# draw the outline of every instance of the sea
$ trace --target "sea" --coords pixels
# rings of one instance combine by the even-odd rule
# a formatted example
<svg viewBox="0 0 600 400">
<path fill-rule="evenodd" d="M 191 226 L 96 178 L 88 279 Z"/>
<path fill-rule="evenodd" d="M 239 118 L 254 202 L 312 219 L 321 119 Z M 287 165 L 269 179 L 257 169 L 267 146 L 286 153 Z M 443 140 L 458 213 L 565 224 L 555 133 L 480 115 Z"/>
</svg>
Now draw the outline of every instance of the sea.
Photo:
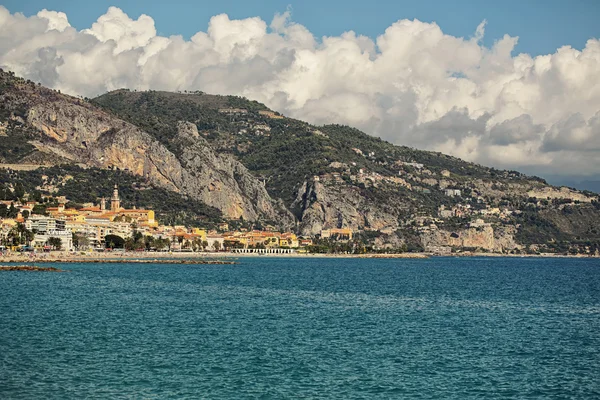
<svg viewBox="0 0 600 400">
<path fill-rule="evenodd" d="M 295 258 L 256 257 L 238 259 L 236 265 L 100 264 L 52 264 L 69 272 L 0 272 L 0 399 L 600 399 L 600 260 L 571 258 L 447 258 L 407 259 Z"/>
</svg>

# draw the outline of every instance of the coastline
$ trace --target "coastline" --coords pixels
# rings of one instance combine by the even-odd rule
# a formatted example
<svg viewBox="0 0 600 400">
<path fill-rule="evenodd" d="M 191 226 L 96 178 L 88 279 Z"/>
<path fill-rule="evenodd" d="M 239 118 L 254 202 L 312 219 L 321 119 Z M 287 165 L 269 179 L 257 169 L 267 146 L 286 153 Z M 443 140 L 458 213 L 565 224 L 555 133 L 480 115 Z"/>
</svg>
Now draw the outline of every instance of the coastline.
<svg viewBox="0 0 600 400">
<path fill-rule="evenodd" d="M 192 264 L 196 263 L 211 264 L 233 264 L 235 259 L 244 258 L 336 258 L 377 259 L 426 259 L 440 257 L 487 257 L 500 258 L 504 257 L 517 258 L 599 258 L 598 256 L 588 255 L 538 254 L 468 253 L 439 254 L 427 253 L 406 253 L 344 254 L 298 253 L 279 254 L 275 253 L 261 254 L 257 253 L 209 252 L 159 252 L 155 253 L 137 252 L 109 252 L 105 253 L 89 252 L 65 252 L 55 251 L 48 253 L 11 253 L 0 256 L 0 262 L 6 262 L 11 263 L 15 262 L 26 263 L 38 262 L 47 263 L 118 263 L 122 262 L 178 264 Z"/>
</svg>

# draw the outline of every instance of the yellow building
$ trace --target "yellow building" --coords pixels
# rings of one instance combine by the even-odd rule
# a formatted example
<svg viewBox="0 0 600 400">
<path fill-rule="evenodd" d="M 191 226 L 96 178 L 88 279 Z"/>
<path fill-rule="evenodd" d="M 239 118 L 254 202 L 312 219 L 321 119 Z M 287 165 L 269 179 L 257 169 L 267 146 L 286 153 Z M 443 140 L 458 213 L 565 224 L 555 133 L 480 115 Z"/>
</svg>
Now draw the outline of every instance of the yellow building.
<svg viewBox="0 0 600 400">
<path fill-rule="evenodd" d="M 206 241 L 207 239 L 207 233 L 205 229 L 196 228 L 192 228 L 192 234 L 197 236 L 201 238 L 202 241 Z"/>
<path fill-rule="evenodd" d="M 334 229 L 322 230 L 321 233 L 321 237 L 324 238 L 332 238 L 340 240 L 352 240 L 353 235 L 353 231 L 351 229 L 345 228 L 332 228 Z"/>
<path fill-rule="evenodd" d="M 115 185 L 112 196 L 110 200 L 110 211 L 106 210 L 106 201 L 104 197 L 101 200 L 99 206 L 86 207 L 79 210 L 79 213 L 88 216 L 109 218 L 111 222 L 136 222 L 139 226 L 152 227 L 157 227 L 158 223 L 155 218 L 155 213 L 153 210 L 143 209 L 126 209 L 121 207 L 121 202 L 117 185 Z"/>
</svg>

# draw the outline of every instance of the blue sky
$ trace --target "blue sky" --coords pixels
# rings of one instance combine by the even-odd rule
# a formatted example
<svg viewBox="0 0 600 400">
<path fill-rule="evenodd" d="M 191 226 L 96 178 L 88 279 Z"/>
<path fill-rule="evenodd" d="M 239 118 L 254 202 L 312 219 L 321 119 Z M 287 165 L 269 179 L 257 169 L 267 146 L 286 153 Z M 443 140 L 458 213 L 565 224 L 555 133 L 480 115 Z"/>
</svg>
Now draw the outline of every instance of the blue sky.
<svg viewBox="0 0 600 400">
<path fill-rule="evenodd" d="M 114 1 L 48 0 L 5 0 L 1 3 L 12 12 L 21 12 L 29 16 L 44 8 L 67 13 L 71 24 L 79 29 L 87 28 L 112 5 L 122 8 L 130 17 L 136 18 L 144 12 L 155 20 L 159 35 L 181 34 L 187 38 L 201 30 L 205 32 L 210 16 L 226 12 L 232 19 L 259 16 L 266 21 L 270 21 L 275 13 L 284 11 L 291 5 L 293 20 L 305 26 L 316 36 L 336 35 L 349 30 L 375 38 L 395 21 L 406 18 L 438 23 L 444 32 L 456 36 L 470 36 L 483 18 L 488 21 L 484 43 L 489 46 L 506 33 L 520 38 L 516 51 L 534 55 L 551 53 L 559 47 L 567 44 L 579 49 L 583 48 L 587 39 L 600 36 L 600 0 L 526 0 L 482 1 L 452 0 L 393 1 L 335 0 L 331 1 L 315 0 L 291 1 L 287 0 L 264 0 L 259 2 L 244 0 L 195 1 L 187 0 L 156 1 L 134 0 Z"/>
</svg>

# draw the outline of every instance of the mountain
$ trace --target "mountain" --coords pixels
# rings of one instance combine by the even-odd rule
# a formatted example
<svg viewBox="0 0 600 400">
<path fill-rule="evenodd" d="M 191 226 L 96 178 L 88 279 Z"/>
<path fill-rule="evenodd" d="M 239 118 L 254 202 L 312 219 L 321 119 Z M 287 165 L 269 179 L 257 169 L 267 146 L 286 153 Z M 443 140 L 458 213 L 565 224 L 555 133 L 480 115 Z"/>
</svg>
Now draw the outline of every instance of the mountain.
<svg viewBox="0 0 600 400">
<path fill-rule="evenodd" d="M 514 251 L 561 251 L 594 252 L 600 244 L 598 196 L 594 193 L 550 186 L 542 179 L 465 162 L 455 157 L 391 144 L 347 126 L 334 125 L 316 126 L 280 115 L 257 102 L 233 96 L 208 95 L 202 92 L 182 93 L 117 90 L 90 100 L 70 97 L 2 72 L 0 78 L 0 117 L 7 140 L 1 144 L 4 162 L 16 163 L 75 164 L 98 169 L 118 169 L 142 178 L 151 184 L 220 210 L 224 218 L 257 221 L 295 229 L 303 235 L 317 235 L 324 229 L 351 228 L 363 239 L 382 247 L 416 249 L 476 249 L 499 252 Z"/>
<path fill-rule="evenodd" d="M 16 77 L 10 73 L 0 72 L 0 117 L 10 144 L 3 148 L 4 161 L 13 163 L 76 164 L 94 168 L 123 170 L 142 177 L 156 186 L 188 196 L 220 210 L 229 218 L 243 218 L 249 220 L 279 221 L 283 225 L 293 225 L 292 215 L 269 196 L 263 184 L 257 179 L 236 159 L 226 154 L 218 154 L 199 137 L 193 126 L 183 123 L 174 125 L 174 134 L 166 141 L 160 141 L 137 126 L 112 114 L 87 101 L 62 94 Z M 195 142 L 193 146 L 186 145 L 191 140 Z M 182 149 L 175 154 L 172 149 Z"/>
</svg>

